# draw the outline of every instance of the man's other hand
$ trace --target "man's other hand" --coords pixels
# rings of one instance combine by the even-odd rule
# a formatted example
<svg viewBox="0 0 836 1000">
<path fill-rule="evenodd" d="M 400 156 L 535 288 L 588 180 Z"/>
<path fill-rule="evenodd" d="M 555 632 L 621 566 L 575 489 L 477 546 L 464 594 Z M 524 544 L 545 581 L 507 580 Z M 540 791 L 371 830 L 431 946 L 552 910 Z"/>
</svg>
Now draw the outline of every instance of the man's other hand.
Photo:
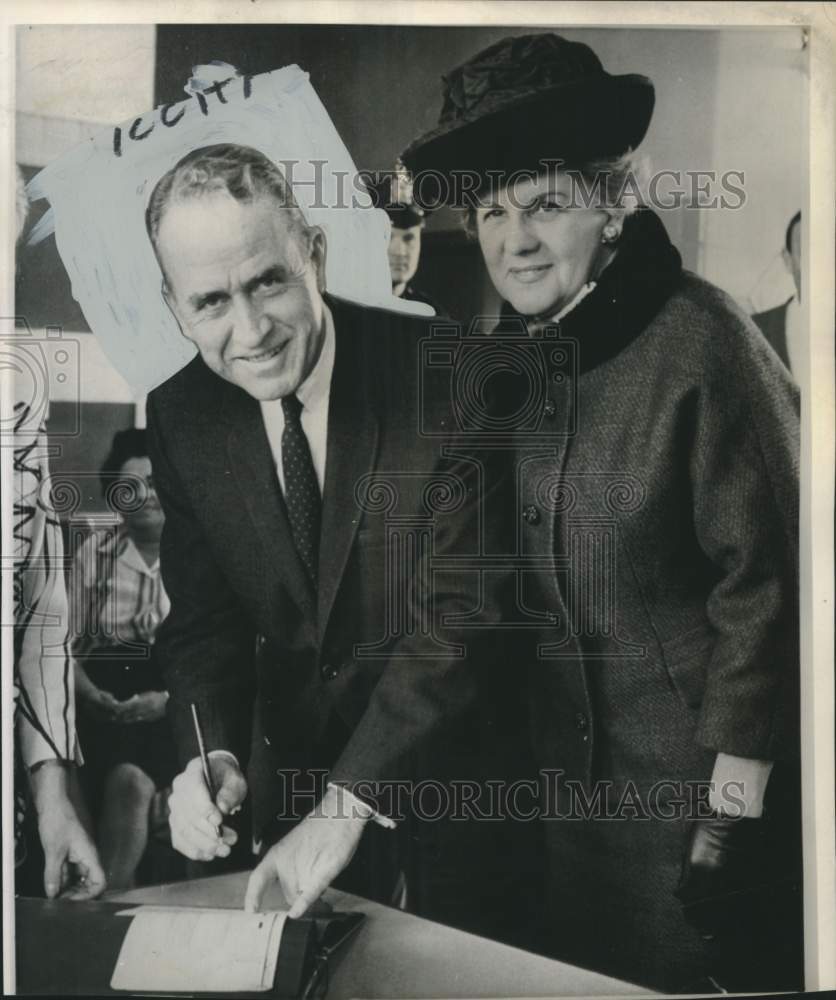
<svg viewBox="0 0 836 1000">
<path fill-rule="evenodd" d="M 100 895 L 106 887 L 105 877 L 94 843 L 82 824 L 70 798 L 66 765 L 58 761 L 46 761 L 29 777 L 38 817 L 38 828 L 45 859 L 44 874 L 44 887 L 46 896 L 51 899 L 57 896 L 74 901 L 93 899 Z"/>
<path fill-rule="evenodd" d="M 237 840 L 237 832 L 223 825 L 223 817 L 239 809 L 247 794 L 247 783 L 238 765 L 230 755 L 210 755 L 209 761 L 213 779 L 217 792 L 214 804 L 210 799 L 204 778 L 200 757 L 193 758 L 173 782 L 171 795 L 168 801 L 170 813 L 169 818 L 173 847 L 191 860 L 210 861 L 217 857 L 227 857 Z"/>
<path fill-rule="evenodd" d="M 351 861 L 367 820 L 357 816 L 349 803 L 344 800 L 340 789 L 329 787 L 318 807 L 287 835 L 270 849 L 250 876 L 245 897 L 245 909 L 251 912 L 259 910 L 267 886 L 278 880 L 289 907 L 289 918 L 301 917 Z"/>
</svg>

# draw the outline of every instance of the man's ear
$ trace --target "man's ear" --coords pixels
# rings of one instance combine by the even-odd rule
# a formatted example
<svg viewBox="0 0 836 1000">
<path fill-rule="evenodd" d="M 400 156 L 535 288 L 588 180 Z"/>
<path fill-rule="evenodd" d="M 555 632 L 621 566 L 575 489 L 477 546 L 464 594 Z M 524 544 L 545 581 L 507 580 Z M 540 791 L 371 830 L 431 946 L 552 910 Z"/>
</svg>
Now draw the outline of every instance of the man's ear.
<svg viewBox="0 0 836 1000">
<path fill-rule="evenodd" d="M 161 294 L 169 310 L 180 328 L 182 333 L 182 324 L 180 321 L 176 308 L 173 294 L 164 277 L 161 283 Z"/>
<path fill-rule="evenodd" d="M 314 266 L 317 280 L 318 291 L 323 294 L 326 290 L 326 274 L 327 242 L 324 231 L 319 226 L 313 226 L 311 230 L 310 258 Z"/>
</svg>

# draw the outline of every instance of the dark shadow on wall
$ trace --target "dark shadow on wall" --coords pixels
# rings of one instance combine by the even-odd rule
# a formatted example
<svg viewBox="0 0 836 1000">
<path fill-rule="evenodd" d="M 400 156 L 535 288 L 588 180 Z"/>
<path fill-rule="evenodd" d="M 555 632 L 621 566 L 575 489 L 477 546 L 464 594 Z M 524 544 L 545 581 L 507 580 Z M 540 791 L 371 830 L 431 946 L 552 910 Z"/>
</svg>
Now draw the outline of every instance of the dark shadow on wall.
<svg viewBox="0 0 836 1000">
<path fill-rule="evenodd" d="M 88 403 L 52 402 L 47 423 L 50 447 L 50 469 L 53 482 L 59 486 L 63 481 L 73 485 L 79 498 L 75 510 L 59 508 L 62 521 L 85 514 L 105 513 L 108 509 L 102 496 L 98 474 L 116 432 L 134 426 L 135 406 L 131 403 Z"/>
</svg>

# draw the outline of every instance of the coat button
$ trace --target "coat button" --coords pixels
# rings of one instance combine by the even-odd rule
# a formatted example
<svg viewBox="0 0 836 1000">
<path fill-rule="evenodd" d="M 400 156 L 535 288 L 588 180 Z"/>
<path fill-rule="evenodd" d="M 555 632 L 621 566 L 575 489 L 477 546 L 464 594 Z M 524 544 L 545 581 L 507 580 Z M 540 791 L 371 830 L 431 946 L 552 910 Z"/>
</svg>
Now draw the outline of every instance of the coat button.
<svg viewBox="0 0 836 1000">
<path fill-rule="evenodd" d="M 321 672 L 324 679 L 330 681 L 335 679 L 338 675 L 338 669 L 334 666 L 330 664 L 325 664 L 322 668 Z"/>
<path fill-rule="evenodd" d="M 582 731 L 587 729 L 589 724 L 587 716 L 583 713 L 578 712 L 575 716 L 575 725 L 577 729 Z"/>
<path fill-rule="evenodd" d="M 555 401 L 549 397 L 544 403 L 543 410 L 544 415 L 549 418 L 553 418 L 556 414 L 557 407 Z"/>
<path fill-rule="evenodd" d="M 527 505 L 523 508 L 522 515 L 525 522 L 531 525 L 537 525 L 540 521 L 540 510 L 534 505 Z"/>
</svg>

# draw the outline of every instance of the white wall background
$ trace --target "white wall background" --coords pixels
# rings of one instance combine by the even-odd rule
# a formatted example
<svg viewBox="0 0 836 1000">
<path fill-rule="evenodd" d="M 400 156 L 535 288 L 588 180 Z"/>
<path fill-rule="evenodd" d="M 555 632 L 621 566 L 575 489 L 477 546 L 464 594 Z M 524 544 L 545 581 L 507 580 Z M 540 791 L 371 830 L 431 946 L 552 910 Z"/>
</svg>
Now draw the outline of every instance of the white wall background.
<svg viewBox="0 0 836 1000">
<path fill-rule="evenodd" d="M 787 224 L 805 200 L 809 157 L 807 112 L 808 64 L 802 29 L 775 29 L 767 30 L 730 30 L 718 34 L 717 45 L 715 113 L 713 117 L 712 164 L 716 170 L 745 170 L 746 205 L 738 211 L 704 211 L 701 216 L 698 268 L 703 276 L 728 291 L 751 311 L 759 311 L 782 303 L 794 293 L 793 284 L 779 256 Z"/>
</svg>

